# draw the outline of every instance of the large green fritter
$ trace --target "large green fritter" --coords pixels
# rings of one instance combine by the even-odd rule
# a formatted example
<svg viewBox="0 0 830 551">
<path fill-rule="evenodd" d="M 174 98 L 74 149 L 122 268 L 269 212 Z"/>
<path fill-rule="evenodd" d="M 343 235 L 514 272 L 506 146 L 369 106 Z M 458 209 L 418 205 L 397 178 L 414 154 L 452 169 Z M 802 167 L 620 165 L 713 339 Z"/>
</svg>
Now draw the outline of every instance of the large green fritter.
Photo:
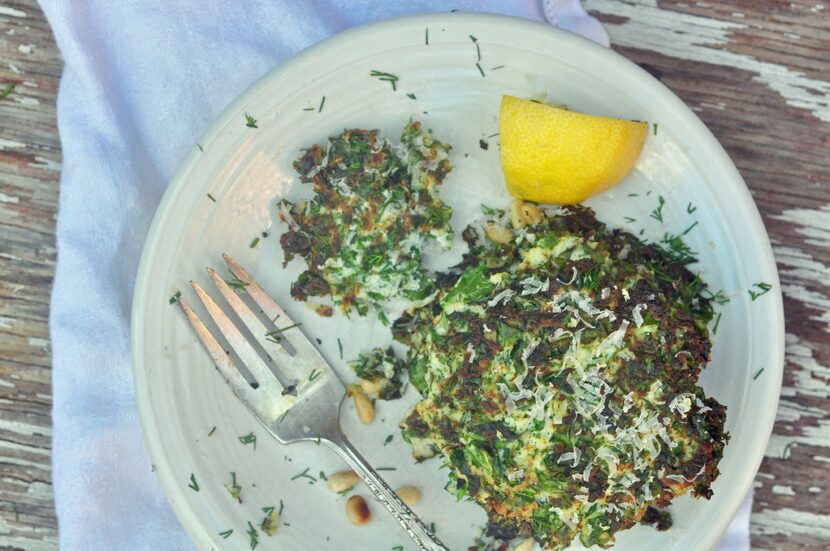
<svg viewBox="0 0 830 551">
<path fill-rule="evenodd" d="M 547 213 L 537 224 L 509 231 L 507 243 L 478 242 L 475 230 L 464 231 L 472 249 L 454 274 L 441 279 L 441 292 L 431 304 L 414 309 L 395 323 L 396 337 L 409 345 L 410 381 L 425 396 L 401 425 L 419 460 L 439 452 L 449 468 L 449 491 L 483 505 L 489 515 L 491 535 L 503 538 L 532 536 L 548 549 L 561 549 L 577 538 L 585 545 L 611 546 L 616 532 L 639 522 L 650 506 L 664 507 L 676 496 L 690 491 L 708 499 L 728 435 L 724 431 L 725 407 L 706 395 L 696 382 L 711 355 L 707 324 L 712 318 L 712 297 L 704 283 L 680 262 L 656 246 L 645 244 L 629 233 L 604 227 L 588 208 L 570 207 Z M 503 213 L 489 210 L 491 230 L 505 224 Z"/>
</svg>

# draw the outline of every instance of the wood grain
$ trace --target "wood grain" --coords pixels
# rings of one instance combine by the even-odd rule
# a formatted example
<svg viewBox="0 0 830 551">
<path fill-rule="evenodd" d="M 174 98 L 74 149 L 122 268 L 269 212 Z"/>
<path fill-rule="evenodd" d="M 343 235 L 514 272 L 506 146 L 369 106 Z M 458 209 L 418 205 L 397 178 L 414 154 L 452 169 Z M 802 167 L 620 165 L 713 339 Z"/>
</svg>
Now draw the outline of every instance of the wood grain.
<svg viewBox="0 0 830 551">
<path fill-rule="evenodd" d="M 0 92 L 13 83 L 15 89 L 0 101 L 0 280 L 0 549 L 53 550 L 57 547 L 57 522 L 53 504 L 50 461 L 51 435 L 50 352 L 48 342 L 48 304 L 55 259 L 54 236 L 60 162 L 60 144 L 56 127 L 55 100 L 62 64 L 48 25 L 34 1 L 2 2 L 0 14 Z"/>
<path fill-rule="evenodd" d="M 830 28 L 830 8 L 817 1 L 747 0 L 674 1 L 640 0 L 584 0 L 585 6 L 607 26 L 615 49 L 657 76 L 699 114 L 738 165 L 759 207 L 774 246 L 784 292 L 787 323 L 787 364 L 781 403 L 774 433 L 757 479 L 751 528 L 753 549 L 817 550 L 830 548 L 830 282 Z M 4 1 L 0 10 L 0 91 L 10 82 L 16 89 L 0 103 L 0 362 L 0 549 L 56 549 L 56 523 L 50 486 L 50 362 L 47 321 L 49 293 L 55 258 L 54 228 L 61 154 L 55 120 L 55 96 L 62 65 L 44 17 L 33 0 Z"/>
</svg>

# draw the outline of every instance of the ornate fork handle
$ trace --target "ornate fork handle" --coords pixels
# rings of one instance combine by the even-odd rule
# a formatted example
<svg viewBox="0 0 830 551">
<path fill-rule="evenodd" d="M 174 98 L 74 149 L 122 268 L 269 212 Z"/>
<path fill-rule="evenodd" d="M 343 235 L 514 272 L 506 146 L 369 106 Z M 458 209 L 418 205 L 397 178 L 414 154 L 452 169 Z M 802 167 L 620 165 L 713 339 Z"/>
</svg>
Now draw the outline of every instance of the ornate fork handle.
<svg viewBox="0 0 830 551">
<path fill-rule="evenodd" d="M 368 463 L 353 446 L 341 431 L 337 431 L 337 435 L 323 441 L 343 458 L 363 480 L 375 496 L 398 521 L 422 551 L 449 551 L 447 547 L 434 535 L 427 528 L 423 523 L 396 494 Z"/>
</svg>

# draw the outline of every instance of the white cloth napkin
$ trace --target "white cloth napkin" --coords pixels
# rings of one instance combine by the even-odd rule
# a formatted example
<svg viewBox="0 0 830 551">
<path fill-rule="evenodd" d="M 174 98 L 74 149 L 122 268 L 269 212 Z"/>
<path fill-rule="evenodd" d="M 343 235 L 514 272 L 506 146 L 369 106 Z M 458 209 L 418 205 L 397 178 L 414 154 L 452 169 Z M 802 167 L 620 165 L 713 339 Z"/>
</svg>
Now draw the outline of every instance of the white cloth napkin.
<svg viewBox="0 0 830 551">
<path fill-rule="evenodd" d="M 232 99 L 276 64 L 300 50 L 343 29 L 371 21 L 417 12 L 450 10 L 499 12 L 551 22 L 608 45 L 608 36 L 599 23 L 585 14 L 577 0 L 538 1 L 462 0 L 450 3 L 429 0 L 354 2 L 346 0 L 253 0 L 242 3 L 214 0 L 118 0 L 41 0 L 66 64 L 58 96 L 58 120 L 64 154 L 57 233 L 58 256 L 50 320 L 53 349 L 53 479 L 60 530 L 60 546 L 63 551 L 192 549 L 193 545 L 177 521 L 153 474 L 138 420 L 130 365 L 129 338 L 130 305 L 137 266 L 144 237 L 165 186 L 198 137 Z M 747 519 L 741 519 L 732 549 L 748 549 Z"/>
</svg>

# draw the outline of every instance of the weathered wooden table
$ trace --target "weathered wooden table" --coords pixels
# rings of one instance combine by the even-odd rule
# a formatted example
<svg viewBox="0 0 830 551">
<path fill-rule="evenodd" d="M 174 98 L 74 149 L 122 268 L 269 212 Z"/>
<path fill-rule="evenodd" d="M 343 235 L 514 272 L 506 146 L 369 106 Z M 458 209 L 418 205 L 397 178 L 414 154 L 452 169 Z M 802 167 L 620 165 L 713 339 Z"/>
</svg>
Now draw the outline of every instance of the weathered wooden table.
<svg viewBox="0 0 830 551">
<path fill-rule="evenodd" d="M 777 424 L 757 479 L 751 529 L 754 549 L 828 549 L 830 540 L 830 8 L 816 0 L 684 0 L 584 0 L 585 6 L 607 26 L 616 50 L 639 63 L 677 93 L 702 118 L 730 153 L 755 197 L 773 243 L 781 276 L 787 322 L 787 365 Z M 0 95 L 10 83 L 15 86 L 0 102 L 0 549 L 54 549 L 57 545 L 56 524 L 50 481 L 50 356 L 47 321 L 50 285 L 55 261 L 54 237 L 61 149 L 55 121 L 55 99 L 62 63 L 44 16 L 33 0 L 4 0 L 0 5 Z"/>
</svg>

